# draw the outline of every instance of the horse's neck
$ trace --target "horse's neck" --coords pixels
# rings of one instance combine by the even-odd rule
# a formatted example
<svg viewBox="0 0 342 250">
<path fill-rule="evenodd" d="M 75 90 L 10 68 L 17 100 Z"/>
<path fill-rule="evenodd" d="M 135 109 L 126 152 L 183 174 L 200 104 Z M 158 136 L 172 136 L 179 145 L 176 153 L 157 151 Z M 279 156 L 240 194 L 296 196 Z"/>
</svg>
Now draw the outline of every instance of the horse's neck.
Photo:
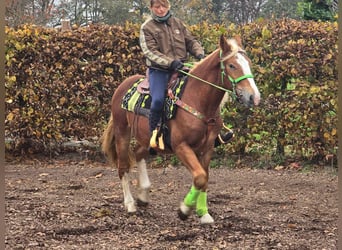
<svg viewBox="0 0 342 250">
<path fill-rule="evenodd" d="M 221 101 L 225 92 L 209 84 L 219 85 L 221 81 L 220 75 L 221 77 L 220 67 L 218 63 L 214 61 L 215 58 L 211 55 L 212 58 L 208 58 L 201 62 L 189 73 L 196 77 L 189 76 L 187 85 L 186 89 L 184 93 L 185 102 L 190 102 L 192 106 L 201 112 L 205 114 L 210 116 L 217 112 Z"/>
</svg>

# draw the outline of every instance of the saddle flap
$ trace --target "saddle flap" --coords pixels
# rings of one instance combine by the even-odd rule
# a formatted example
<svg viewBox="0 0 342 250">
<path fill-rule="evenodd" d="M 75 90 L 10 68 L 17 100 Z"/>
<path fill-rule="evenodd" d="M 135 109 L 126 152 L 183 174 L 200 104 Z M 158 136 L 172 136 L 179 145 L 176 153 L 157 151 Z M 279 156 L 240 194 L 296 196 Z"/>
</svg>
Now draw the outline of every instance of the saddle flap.
<svg viewBox="0 0 342 250">
<path fill-rule="evenodd" d="M 144 94 L 148 94 L 149 92 L 149 81 L 147 77 L 145 79 L 138 84 L 137 89 L 138 92 Z"/>
</svg>

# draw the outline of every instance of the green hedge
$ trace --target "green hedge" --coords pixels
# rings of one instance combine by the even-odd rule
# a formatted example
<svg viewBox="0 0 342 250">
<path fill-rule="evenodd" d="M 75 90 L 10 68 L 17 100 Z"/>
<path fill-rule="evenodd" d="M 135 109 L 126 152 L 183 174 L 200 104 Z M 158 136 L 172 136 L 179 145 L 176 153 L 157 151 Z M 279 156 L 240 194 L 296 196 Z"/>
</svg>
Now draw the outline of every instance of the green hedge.
<svg viewBox="0 0 342 250">
<path fill-rule="evenodd" d="M 83 140 L 92 140 L 97 144 L 109 115 L 109 108 L 111 96 L 117 85 L 125 78 L 133 74 L 140 73 L 144 74 L 146 67 L 138 44 L 139 26 L 128 24 L 124 27 L 106 25 L 77 28 L 70 31 L 63 31 L 26 25 L 16 29 L 6 28 L 6 66 L 5 70 L 6 104 L 5 137 L 13 139 L 13 143 L 7 144 L 7 153 L 22 153 L 49 152 L 52 144 L 58 146 L 61 142 L 72 139 Z M 224 148 L 229 152 L 254 153 L 259 157 L 286 156 L 296 156 L 313 159 L 321 159 L 329 154 L 335 154 L 337 146 L 337 23 L 298 21 L 287 19 L 280 20 L 262 20 L 246 25 L 225 27 L 204 23 L 189 27 L 203 44 L 208 54 L 217 47 L 219 35 L 223 33 L 229 36 L 240 35 L 246 50 L 253 62 L 253 71 L 263 99 L 259 108 L 247 109 L 232 101 L 228 102 L 223 113 L 224 120 L 236 131 L 236 140 Z"/>
</svg>

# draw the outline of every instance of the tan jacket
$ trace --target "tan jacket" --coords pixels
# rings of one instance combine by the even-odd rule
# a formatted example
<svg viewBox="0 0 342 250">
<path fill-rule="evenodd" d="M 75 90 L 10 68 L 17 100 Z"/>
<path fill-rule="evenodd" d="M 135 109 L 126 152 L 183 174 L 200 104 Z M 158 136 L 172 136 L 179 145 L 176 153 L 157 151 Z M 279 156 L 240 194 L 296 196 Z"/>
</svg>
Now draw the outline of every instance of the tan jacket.
<svg viewBox="0 0 342 250">
<path fill-rule="evenodd" d="M 164 69 L 168 69 L 173 60 L 178 59 L 184 62 L 188 59 L 188 52 L 197 58 L 200 54 L 204 55 L 204 51 L 201 45 L 185 26 L 181 20 L 175 17 L 171 16 L 167 22 L 158 22 L 151 18 L 150 18 L 143 23 L 140 29 L 140 44 L 142 51 L 146 58 L 146 62 L 148 67 Z"/>
</svg>

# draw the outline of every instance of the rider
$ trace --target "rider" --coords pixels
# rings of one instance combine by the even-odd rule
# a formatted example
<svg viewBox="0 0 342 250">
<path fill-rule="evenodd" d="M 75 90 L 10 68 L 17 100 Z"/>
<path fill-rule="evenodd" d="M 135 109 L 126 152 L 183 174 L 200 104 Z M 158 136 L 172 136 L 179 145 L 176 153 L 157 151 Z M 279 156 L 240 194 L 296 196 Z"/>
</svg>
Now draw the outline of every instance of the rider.
<svg viewBox="0 0 342 250">
<path fill-rule="evenodd" d="M 151 105 L 149 119 L 149 127 L 151 135 L 150 144 L 151 148 L 157 148 L 157 141 L 158 124 L 161 118 L 167 86 L 172 73 L 182 69 L 189 53 L 199 60 L 204 59 L 204 50 L 201 45 L 186 27 L 184 23 L 178 18 L 173 16 L 170 10 L 170 4 L 168 0 L 150 0 L 151 17 L 146 20 L 141 26 L 140 31 L 140 46 L 145 57 L 148 70 L 150 85 Z"/>
</svg>

